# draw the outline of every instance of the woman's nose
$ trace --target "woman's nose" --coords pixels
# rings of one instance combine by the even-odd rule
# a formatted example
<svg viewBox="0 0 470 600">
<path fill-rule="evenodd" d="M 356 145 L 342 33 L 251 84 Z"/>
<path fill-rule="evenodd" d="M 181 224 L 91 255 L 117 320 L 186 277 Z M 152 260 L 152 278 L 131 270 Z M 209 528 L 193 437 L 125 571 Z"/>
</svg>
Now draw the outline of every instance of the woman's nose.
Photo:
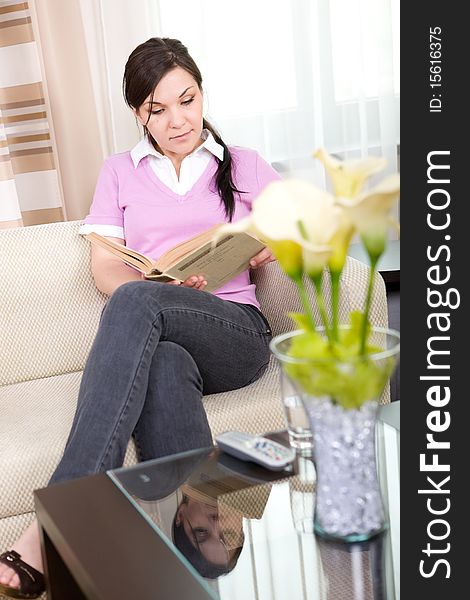
<svg viewBox="0 0 470 600">
<path fill-rule="evenodd" d="M 173 128 L 177 129 L 181 128 L 184 124 L 185 121 L 184 116 L 178 109 L 175 109 L 171 111 L 170 116 L 170 127 Z"/>
</svg>

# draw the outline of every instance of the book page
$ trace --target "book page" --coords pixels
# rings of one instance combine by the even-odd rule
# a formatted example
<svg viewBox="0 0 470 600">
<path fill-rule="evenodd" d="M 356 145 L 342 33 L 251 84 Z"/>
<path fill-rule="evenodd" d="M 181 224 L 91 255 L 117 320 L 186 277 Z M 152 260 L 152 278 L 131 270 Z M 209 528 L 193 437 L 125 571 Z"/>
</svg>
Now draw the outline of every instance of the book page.
<svg viewBox="0 0 470 600">
<path fill-rule="evenodd" d="M 151 259 L 140 253 L 99 234 L 92 232 L 85 236 L 89 241 L 109 251 L 129 265 L 136 268 L 136 269 L 145 274 L 149 274 L 155 272 L 155 265 Z M 159 273 L 158 268 L 156 273 Z"/>
<path fill-rule="evenodd" d="M 210 292 L 219 288 L 243 271 L 249 268 L 249 260 L 266 246 L 249 234 L 243 232 L 227 234 L 213 247 L 212 241 L 215 231 L 220 227 L 220 223 L 176 246 L 165 253 L 155 262 L 141 253 L 93 232 L 85 236 L 89 241 L 106 249 L 132 267 L 143 273 L 148 279 L 167 282 L 173 279 L 183 281 L 192 275 L 203 274 L 208 283 L 205 290 Z M 201 246 L 201 240 L 206 241 Z"/>
<path fill-rule="evenodd" d="M 191 252 L 203 246 L 212 240 L 216 231 L 223 225 L 221 224 L 216 224 L 208 229 L 180 243 L 163 253 L 156 262 L 156 266 L 163 272 L 165 271 Z"/>
<path fill-rule="evenodd" d="M 205 291 L 213 291 L 221 287 L 240 273 L 249 268 L 249 260 L 261 251 L 265 246 L 264 244 L 249 234 L 243 232 L 228 234 L 218 242 L 214 249 L 210 241 L 181 260 L 175 265 L 166 269 L 166 273 L 183 281 L 192 275 L 203 274 L 208 283 Z"/>
</svg>

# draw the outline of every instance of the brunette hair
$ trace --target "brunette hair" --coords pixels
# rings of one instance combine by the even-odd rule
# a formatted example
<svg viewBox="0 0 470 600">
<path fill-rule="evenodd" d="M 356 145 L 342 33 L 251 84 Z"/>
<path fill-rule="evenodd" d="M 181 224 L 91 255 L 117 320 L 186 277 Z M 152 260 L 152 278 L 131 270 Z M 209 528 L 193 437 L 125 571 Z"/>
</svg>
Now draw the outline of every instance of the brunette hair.
<svg viewBox="0 0 470 600">
<path fill-rule="evenodd" d="M 128 106 L 137 110 L 144 102 L 147 97 L 152 94 L 160 81 L 167 73 L 176 67 L 181 67 L 193 77 L 202 92 L 202 76 L 195 62 L 189 54 L 187 48 L 178 39 L 164 38 L 151 38 L 136 47 L 129 57 L 125 66 L 123 81 L 123 92 L 125 100 Z M 216 186 L 225 209 L 225 213 L 229 221 L 231 221 L 235 210 L 234 192 L 243 193 L 234 186 L 232 175 L 232 158 L 228 148 L 217 131 L 207 120 L 203 118 L 203 127 L 210 131 L 214 138 L 224 149 L 223 161 L 216 158 L 218 165 L 217 171 L 214 177 Z M 147 128 L 144 126 L 145 133 L 153 143 Z"/>
</svg>

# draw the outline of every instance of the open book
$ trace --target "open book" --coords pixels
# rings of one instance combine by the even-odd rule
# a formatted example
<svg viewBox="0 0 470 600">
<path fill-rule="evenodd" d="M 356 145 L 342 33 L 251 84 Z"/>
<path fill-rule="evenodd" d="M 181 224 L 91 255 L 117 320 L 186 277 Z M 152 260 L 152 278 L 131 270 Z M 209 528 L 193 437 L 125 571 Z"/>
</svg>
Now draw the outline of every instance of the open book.
<svg viewBox="0 0 470 600">
<path fill-rule="evenodd" d="M 91 243 L 96 244 L 110 251 L 126 263 L 144 274 L 147 279 L 155 280 L 164 282 L 174 280 L 183 281 L 192 275 L 203 274 L 207 282 L 206 291 L 211 292 L 221 287 L 240 273 L 248 268 L 250 259 L 261 251 L 266 246 L 259 240 L 245 232 L 230 233 L 223 237 L 214 245 L 212 240 L 216 231 L 222 226 L 219 224 L 175 246 L 160 256 L 157 260 L 153 260 L 138 252 L 94 232 L 90 233 L 85 236 Z"/>
</svg>

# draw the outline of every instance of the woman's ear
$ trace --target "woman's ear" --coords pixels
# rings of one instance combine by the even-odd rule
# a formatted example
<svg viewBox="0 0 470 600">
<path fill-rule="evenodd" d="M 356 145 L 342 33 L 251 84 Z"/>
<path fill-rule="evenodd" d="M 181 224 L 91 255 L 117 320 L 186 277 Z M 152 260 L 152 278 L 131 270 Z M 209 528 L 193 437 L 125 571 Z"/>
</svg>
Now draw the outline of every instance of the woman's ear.
<svg viewBox="0 0 470 600">
<path fill-rule="evenodd" d="M 175 523 L 178 527 L 179 526 L 183 520 L 185 511 L 186 509 L 186 504 L 182 503 L 178 508 L 175 519 Z"/>
<path fill-rule="evenodd" d="M 146 124 L 143 119 L 139 113 L 138 109 L 132 108 L 132 111 L 135 117 L 142 126 L 146 126 L 144 125 Z"/>
</svg>

